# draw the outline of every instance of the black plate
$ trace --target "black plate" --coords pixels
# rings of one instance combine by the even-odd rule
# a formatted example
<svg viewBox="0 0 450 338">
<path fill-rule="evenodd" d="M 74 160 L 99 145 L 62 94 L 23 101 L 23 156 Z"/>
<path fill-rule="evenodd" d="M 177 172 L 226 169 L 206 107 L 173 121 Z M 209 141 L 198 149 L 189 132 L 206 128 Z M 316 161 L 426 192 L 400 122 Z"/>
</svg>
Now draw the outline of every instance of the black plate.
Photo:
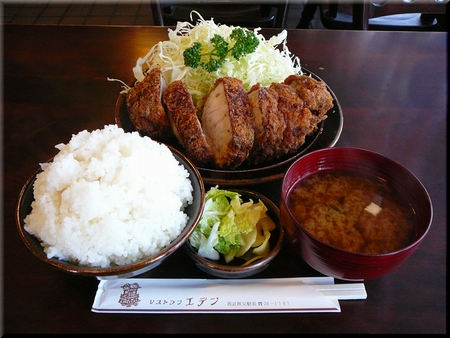
<svg viewBox="0 0 450 338">
<path fill-rule="evenodd" d="M 286 171 L 293 162 L 300 157 L 312 151 L 320 149 L 334 146 L 340 137 L 343 127 L 343 116 L 341 107 L 334 92 L 327 86 L 327 88 L 332 96 L 334 106 L 327 113 L 327 119 L 321 122 L 318 126 L 318 130 L 312 135 L 307 137 L 304 144 L 300 147 L 296 153 L 286 156 L 271 163 L 264 163 L 257 166 L 250 166 L 242 165 L 236 169 L 232 170 L 221 170 L 208 168 L 198 167 L 200 173 L 205 184 L 224 186 L 242 186 L 255 185 L 274 181 L 282 179 Z M 121 94 L 117 100 L 115 112 L 115 119 L 118 126 L 129 132 L 136 130 L 130 119 L 126 106 L 125 94 Z M 319 81 L 324 81 L 313 73 L 303 68 L 302 69 L 303 73 Z M 169 144 L 172 146 L 183 152 L 183 150 L 179 144 Z"/>
</svg>

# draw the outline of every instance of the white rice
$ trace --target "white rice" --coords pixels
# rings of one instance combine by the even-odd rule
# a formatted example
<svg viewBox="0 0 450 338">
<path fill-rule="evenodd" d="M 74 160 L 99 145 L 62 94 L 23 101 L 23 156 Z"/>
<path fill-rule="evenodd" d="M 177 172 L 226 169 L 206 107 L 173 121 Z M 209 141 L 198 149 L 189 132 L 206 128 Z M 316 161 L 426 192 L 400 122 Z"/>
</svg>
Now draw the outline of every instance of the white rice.
<svg viewBox="0 0 450 338">
<path fill-rule="evenodd" d="M 115 125 L 108 125 L 103 129 L 90 132 L 85 130 L 72 137 L 69 143 L 55 145 L 60 151 L 49 164 L 41 164 L 43 171 L 39 173 L 34 184 L 34 194 L 35 200 L 32 204 L 32 211 L 25 219 L 25 230 L 34 235 L 41 241 L 47 256 L 91 267 L 105 267 L 128 264 L 158 253 L 181 233 L 188 221 L 188 217 L 184 212 L 185 207 L 193 201 L 193 190 L 188 171 L 175 158 L 167 147 L 137 133 L 126 133 Z"/>
</svg>

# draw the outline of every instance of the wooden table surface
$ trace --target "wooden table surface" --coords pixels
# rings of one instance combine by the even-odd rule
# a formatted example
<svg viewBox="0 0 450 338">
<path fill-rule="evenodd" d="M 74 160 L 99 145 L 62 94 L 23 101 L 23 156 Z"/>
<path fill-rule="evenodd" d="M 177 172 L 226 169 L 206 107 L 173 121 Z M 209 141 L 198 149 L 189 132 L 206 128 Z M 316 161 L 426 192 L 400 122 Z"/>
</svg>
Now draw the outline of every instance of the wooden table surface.
<svg viewBox="0 0 450 338">
<path fill-rule="evenodd" d="M 433 202 L 434 216 L 431 229 L 421 246 L 400 269 L 386 276 L 364 282 L 368 296 L 366 300 L 341 301 L 341 313 L 216 315 L 99 314 L 90 312 L 99 280 L 62 272 L 40 261 L 25 246 L 18 234 L 15 221 L 17 199 L 22 186 L 38 167 L 57 153 L 56 144 L 68 142 L 73 134 L 85 129 L 91 131 L 115 122 L 114 110 L 120 87 L 119 83 L 107 81 L 107 77 L 133 81 L 132 69 L 138 57 L 144 56 L 150 47 L 159 40 L 167 40 L 167 28 L 159 27 L 44 26 L 4 25 L 3 183 L 4 333 L 446 333 L 446 252 L 447 248 L 446 175 L 447 69 L 447 33 L 305 30 L 288 30 L 288 45 L 291 51 L 300 57 L 302 66 L 321 77 L 332 88 L 342 107 L 344 122 L 342 134 L 335 146 L 365 148 L 382 154 L 402 164 L 418 177 L 427 189 Z M 321 276 L 304 262 L 285 244 L 280 254 L 269 267 L 254 278 Z M 170 259 L 141 277 L 168 278 L 207 278 L 181 250 Z M 248 188 L 260 191 L 278 203 L 281 181 L 277 181 Z M 279 31 L 266 30 L 264 34 L 269 36 Z"/>
</svg>

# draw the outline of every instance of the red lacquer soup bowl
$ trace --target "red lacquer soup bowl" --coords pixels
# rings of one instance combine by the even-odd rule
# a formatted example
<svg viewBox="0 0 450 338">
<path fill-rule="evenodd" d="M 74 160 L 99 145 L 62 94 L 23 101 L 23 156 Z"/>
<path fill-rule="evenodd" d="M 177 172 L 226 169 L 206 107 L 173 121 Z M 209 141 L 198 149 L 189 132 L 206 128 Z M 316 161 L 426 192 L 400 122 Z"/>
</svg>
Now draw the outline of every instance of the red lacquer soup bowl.
<svg viewBox="0 0 450 338">
<path fill-rule="evenodd" d="M 294 162 L 288 169 L 283 179 L 280 203 L 280 219 L 285 231 L 285 236 L 295 252 L 311 266 L 322 274 L 344 280 L 362 280 L 375 278 L 388 274 L 402 265 L 421 244 L 430 228 L 433 216 L 433 210 L 431 200 L 427 191 L 421 182 L 407 169 L 389 158 L 367 150 L 355 148 L 325 148 L 306 155 Z"/>
</svg>

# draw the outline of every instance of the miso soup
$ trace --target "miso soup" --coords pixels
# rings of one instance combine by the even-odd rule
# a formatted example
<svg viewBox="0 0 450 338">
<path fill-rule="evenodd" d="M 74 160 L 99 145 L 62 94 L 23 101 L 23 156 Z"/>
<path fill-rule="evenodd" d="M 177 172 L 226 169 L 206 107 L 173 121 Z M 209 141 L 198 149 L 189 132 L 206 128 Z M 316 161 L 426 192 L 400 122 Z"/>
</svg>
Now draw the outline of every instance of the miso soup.
<svg viewBox="0 0 450 338">
<path fill-rule="evenodd" d="M 335 247 L 349 251 L 368 254 L 380 254 L 396 251 L 408 245 L 414 233 L 414 213 L 412 208 L 400 195 L 381 180 L 375 181 L 348 171 L 329 171 L 325 170 L 308 176 L 297 183 L 292 189 L 288 198 L 289 208 L 296 219 L 309 233 L 319 240 Z"/>
</svg>

